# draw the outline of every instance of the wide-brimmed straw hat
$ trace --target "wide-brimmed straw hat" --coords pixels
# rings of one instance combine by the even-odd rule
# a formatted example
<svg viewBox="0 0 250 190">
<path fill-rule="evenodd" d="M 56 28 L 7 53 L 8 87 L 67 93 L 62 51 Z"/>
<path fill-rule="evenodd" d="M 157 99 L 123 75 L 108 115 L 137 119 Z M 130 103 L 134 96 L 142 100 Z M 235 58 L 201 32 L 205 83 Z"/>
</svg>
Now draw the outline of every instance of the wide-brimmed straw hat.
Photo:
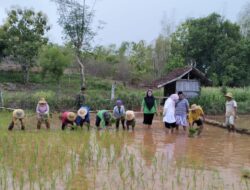
<svg viewBox="0 0 250 190">
<path fill-rule="evenodd" d="M 20 109 L 15 109 L 13 112 L 13 117 L 19 119 L 23 119 L 25 115 L 24 110 Z"/>
<path fill-rule="evenodd" d="M 195 104 L 192 104 L 190 109 L 188 110 L 192 111 L 195 110 L 199 108 L 199 106 Z"/>
<path fill-rule="evenodd" d="M 68 120 L 71 121 L 75 121 L 76 117 L 76 114 L 73 112 L 68 112 L 67 117 Z"/>
<path fill-rule="evenodd" d="M 41 98 L 38 103 L 39 104 L 46 104 L 47 103 L 45 99 L 46 98 Z"/>
<path fill-rule="evenodd" d="M 231 92 L 227 92 L 229 93 L 226 93 L 225 97 L 233 98 L 233 94 Z"/>
<path fill-rule="evenodd" d="M 125 117 L 127 121 L 128 120 L 129 121 L 134 119 L 135 117 L 134 111 L 130 110 L 126 111 Z"/>
<path fill-rule="evenodd" d="M 80 108 L 77 113 L 77 115 L 78 115 L 82 118 L 84 119 L 87 114 L 87 112 L 88 112 L 86 108 Z"/>
</svg>

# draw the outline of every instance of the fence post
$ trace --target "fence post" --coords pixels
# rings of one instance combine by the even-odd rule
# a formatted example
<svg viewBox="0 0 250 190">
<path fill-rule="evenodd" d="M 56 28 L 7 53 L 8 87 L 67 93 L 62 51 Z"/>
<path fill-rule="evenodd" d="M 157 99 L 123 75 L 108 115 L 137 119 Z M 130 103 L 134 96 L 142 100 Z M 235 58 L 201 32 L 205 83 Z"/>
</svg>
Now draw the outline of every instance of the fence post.
<svg viewBox="0 0 250 190">
<path fill-rule="evenodd" d="M 116 83 L 115 81 L 112 85 L 111 92 L 111 101 L 113 101 L 115 97 L 115 91 Z"/>
<path fill-rule="evenodd" d="M 1 88 L 0 89 L 0 101 L 1 107 L 4 107 L 3 94 Z"/>
</svg>

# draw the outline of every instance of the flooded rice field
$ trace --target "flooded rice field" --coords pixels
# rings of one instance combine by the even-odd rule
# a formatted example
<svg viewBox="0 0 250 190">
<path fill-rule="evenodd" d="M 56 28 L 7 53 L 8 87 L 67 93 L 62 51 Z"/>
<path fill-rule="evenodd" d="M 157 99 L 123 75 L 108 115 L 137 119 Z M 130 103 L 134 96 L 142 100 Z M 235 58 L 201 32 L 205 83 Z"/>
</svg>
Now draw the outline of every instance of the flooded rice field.
<svg viewBox="0 0 250 190">
<path fill-rule="evenodd" d="M 73 131 L 61 131 L 58 116 L 52 116 L 52 128 L 49 132 L 44 128 L 37 132 L 35 128 L 36 122 L 34 115 L 26 120 L 28 130 L 24 132 L 17 129 L 11 132 L 6 131 L 9 116 L 0 114 L 0 125 L 1 129 L 0 140 L 0 189 L 115 189 L 153 189 L 200 190 L 205 189 L 250 190 L 250 179 L 242 177 L 242 171 L 250 169 L 250 137 L 246 135 L 229 134 L 226 130 L 207 125 L 200 137 L 191 138 L 180 128 L 178 133 L 170 134 L 164 129 L 159 117 L 155 118 L 154 123 L 151 129 L 144 128 L 142 124 L 142 117 L 138 115 L 135 131 L 117 131 L 113 129 L 97 131 L 91 128 L 90 132 L 86 129 Z M 94 125 L 94 119 L 90 122 Z"/>
</svg>

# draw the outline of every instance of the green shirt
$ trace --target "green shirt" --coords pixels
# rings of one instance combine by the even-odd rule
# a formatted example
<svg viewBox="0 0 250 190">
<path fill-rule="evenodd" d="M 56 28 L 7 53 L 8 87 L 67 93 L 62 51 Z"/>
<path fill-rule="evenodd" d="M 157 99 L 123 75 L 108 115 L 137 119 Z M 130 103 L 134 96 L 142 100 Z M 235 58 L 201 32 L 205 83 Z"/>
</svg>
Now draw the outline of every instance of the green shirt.
<svg viewBox="0 0 250 190">
<path fill-rule="evenodd" d="M 146 114 L 153 114 L 157 112 L 157 104 L 155 99 L 154 104 L 154 106 L 149 110 L 146 104 L 144 99 L 143 98 L 142 104 L 143 105 L 141 105 L 143 109 L 143 113 Z"/>
<path fill-rule="evenodd" d="M 105 124 L 104 115 L 105 112 L 109 112 L 106 110 L 102 110 L 98 111 L 97 115 L 101 120 L 100 124 L 102 128 L 105 128 Z"/>
</svg>

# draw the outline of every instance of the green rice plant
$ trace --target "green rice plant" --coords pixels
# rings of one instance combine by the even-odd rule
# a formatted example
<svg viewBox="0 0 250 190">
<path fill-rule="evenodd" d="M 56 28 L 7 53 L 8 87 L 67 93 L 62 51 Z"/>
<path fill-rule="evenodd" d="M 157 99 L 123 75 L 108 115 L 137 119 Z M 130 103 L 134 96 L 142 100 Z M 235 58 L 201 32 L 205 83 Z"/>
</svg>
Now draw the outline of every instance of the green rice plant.
<svg viewBox="0 0 250 190">
<path fill-rule="evenodd" d="M 198 131 L 198 128 L 196 128 L 190 127 L 189 130 L 189 135 L 187 136 L 191 137 L 194 137 Z"/>
<path fill-rule="evenodd" d="M 241 175 L 243 178 L 250 179 L 250 169 L 242 169 L 241 171 Z"/>
</svg>

